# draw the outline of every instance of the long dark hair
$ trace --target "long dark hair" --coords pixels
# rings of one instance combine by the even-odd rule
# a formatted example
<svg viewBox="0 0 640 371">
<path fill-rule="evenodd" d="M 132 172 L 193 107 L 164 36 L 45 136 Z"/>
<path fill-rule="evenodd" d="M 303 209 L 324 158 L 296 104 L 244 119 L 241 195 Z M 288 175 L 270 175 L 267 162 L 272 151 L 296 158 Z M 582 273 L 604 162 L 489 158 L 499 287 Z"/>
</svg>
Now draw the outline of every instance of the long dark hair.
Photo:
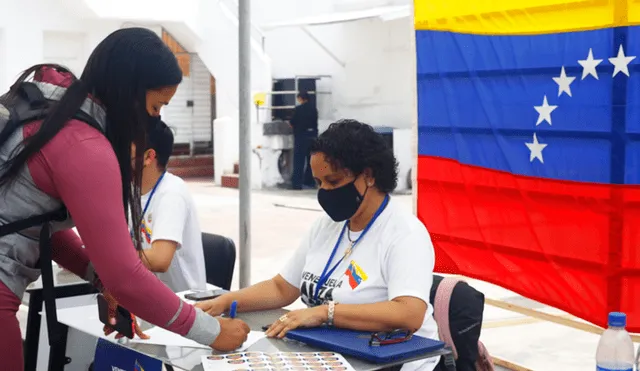
<svg viewBox="0 0 640 371">
<path fill-rule="evenodd" d="M 0 187 L 9 183 L 16 178 L 29 159 L 53 138 L 79 110 L 83 102 L 89 95 L 106 109 L 106 122 L 105 135 L 114 149 L 120 168 L 122 182 L 125 217 L 131 216 L 133 231 L 139 231 L 141 219 L 140 195 L 142 171 L 142 156 L 135 154 L 135 166 L 133 171 L 131 164 L 131 143 L 136 144 L 136 153 L 145 150 L 145 130 L 148 119 L 146 107 L 146 91 L 176 85 L 182 81 L 182 72 L 173 53 L 154 32 L 144 28 L 124 28 L 111 33 L 94 49 L 80 78 L 73 81 L 61 99 L 53 105 L 37 133 L 25 140 L 21 150 L 13 155 L 0 169 Z M 10 105 L 20 84 L 45 66 L 61 70 L 59 65 L 36 65 L 24 71 L 7 94 L 0 99 L 0 103 Z M 134 245 L 141 250 L 140 233 L 134 233 Z M 0 148 L 6 141 L 7 135 L 1 135 L 5 139 L 0 142 Z"/>
</svg>

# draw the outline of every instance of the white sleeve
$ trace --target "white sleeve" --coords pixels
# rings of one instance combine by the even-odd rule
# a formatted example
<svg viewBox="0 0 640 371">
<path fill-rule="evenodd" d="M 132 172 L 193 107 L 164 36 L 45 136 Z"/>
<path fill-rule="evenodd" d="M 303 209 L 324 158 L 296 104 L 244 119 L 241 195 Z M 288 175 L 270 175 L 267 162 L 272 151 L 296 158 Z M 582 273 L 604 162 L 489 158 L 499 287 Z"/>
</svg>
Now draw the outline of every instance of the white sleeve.
<svg viewBox="0 0 640 371">
<path fill-rule="evenodd" d="M 408 235 L 392 244 L 388 252 L 386 261 L 384 265 L 386 281 L 388 286 L 388 300 L 403 296 L 409 296 L 421 299 L 428 304 L 430 296 L 430 292 L 433 279 L 433 271 L 435 262 L 434 249 L 429 233 L 424 228 L 417 228 Z"/>
<path fill-rule="evenodd" d="M 300 287 L 302 280 L 302 276 L 306 263 L 306 258 L 317 233 L 321 220 L 317 220 L 306 234 L 303 239 L 298 248 L 282 270 L 281 269 L 280 274 L 287 282 L 295 287 Z"/>
<path fill-rule="evenodd" d="M 182 195 L 174 193 L 167 193 L 152 202 L 156 202 L 153 208 L 152 223 L 152 243 L 157 240 L 164 240 L 176 242 L 179 249 L 183 242 L 183 234 L 188 215 L 188 204 Z"/>
</svg>

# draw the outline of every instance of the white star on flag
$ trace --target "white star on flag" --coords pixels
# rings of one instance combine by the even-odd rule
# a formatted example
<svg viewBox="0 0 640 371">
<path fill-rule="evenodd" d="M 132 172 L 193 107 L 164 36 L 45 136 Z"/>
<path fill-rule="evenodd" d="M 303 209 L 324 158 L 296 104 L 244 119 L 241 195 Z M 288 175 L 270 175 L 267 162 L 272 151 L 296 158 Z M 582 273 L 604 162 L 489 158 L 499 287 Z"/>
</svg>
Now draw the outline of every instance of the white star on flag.
<svg viewBox="0 0 640 371">
<path fill-rule="evenodd" d="M 617 56 L 609 59 L 610 63 L 614 64 L 614 69 L 613 76 L 616 76 L 620 72 L 624 73 L 627 76 L 629 76 L 628 64 L 637 57 L 633 56 L 625 56 L 624 51 L 622 45 L 620 45 L 619 50 Z"/>
<path fill-rule="evenodd" d="M 544 162 L 542 153 L 543 149 L 548 145 L 546 144 L 539 143 L 536 135 L 534 132 L 533 137 L 533 142 L 531 143 L 525 143 L 525 144 L 528 148 L 530 151 L 530 162 L 534 162 L 532 161 L 537 158 L 541 163 L 545 163 Z"/>
<path fill-rule="evenodd" d="M 547 121 L 550 125 L 552 125 L 551 118 L 551 112 L 552 112 L 558 107 L 555 105 L 549 105 L 547 99 L 546 94 L 543 99 L 543 102 L 541 106 L 534 106 L 534 109 L 538 112 L 539 116 L 537 120 L 536 125 L 537 126 L 543 122 L 543 121 Z"/>
<path fill-rule="evenodd" d="M 596 71 L 596 67 L 602 62 L 602 59 L 594 59 L 591 47 L 590 47 L 588 56 L 586 60 L 579 60 L 578 63 L 583 67 L 582 80 L 584 80 L 587 75 L 592 75 L 594 78 L 599 79 Z"/>
<path fill-rule="evenodd" d="M 559 77 L 555 77 L 551 78 L 558 84 L 558 98 L 564 91 L 568 96 L 572 96 L 570 85 L 575 79 L 575 77 L 571 77 L 567 76 L 565 70 L 564 65 L 561 70 L 561 73 Z"/>
</svg>

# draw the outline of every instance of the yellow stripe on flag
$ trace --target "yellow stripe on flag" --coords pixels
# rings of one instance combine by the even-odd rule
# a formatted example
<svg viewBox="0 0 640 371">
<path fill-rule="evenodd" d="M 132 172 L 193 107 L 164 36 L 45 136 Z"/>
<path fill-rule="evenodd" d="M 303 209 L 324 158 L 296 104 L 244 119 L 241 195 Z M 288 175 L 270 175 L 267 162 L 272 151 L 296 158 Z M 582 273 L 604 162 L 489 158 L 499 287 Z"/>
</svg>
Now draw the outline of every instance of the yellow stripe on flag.
<svg viewBox="0 0 640 371">
<path fill-rule="evenodd" d="M 350 263 L 354 268 L 356 272 L 356 274 L 363 280 L 361 281 L 366 281 L 368 278 L 367 274 L 364 271 L 356 262 L 352 260 Z"/>
<path fill-rule="evenodd" d="M 474 34 L 515 35 L 524 35 L 578 31 L 640 24 L 640 0 L 474 0 L 414 0 L 414 21 L 416 30 L 435 30 Z"/>
</svg>

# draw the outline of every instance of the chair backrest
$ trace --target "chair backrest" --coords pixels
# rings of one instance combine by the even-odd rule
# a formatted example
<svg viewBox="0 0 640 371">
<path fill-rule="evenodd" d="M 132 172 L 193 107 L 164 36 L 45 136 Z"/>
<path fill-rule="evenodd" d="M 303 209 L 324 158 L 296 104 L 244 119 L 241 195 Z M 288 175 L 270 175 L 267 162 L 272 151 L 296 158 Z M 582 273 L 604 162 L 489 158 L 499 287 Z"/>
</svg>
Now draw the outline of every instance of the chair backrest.
<svg viewBox="0 0 640 371">
<path fill-rule="evenodd" d="M 445 367 L 453 366 L 453 370 L 466 371 L 494 371 L 494 366 L 492 360 L 484 345 L 479 341 L 484 307 L 484 295 L 470 286 L 465 282 L 453 277 L 443 277 L 434 275 L 432 290 L 430 300 L 434 307 L 434 318 L 438 326 L 440 340 L 446 343 L 452 350 L 452 359 L 444 358 Z M 456 286 L 460 289 L 454 293 Z"/>
<path fill-rule="evenodd" d="M 202 239 L 205 261 L 206 277 L 207 283 L 214 285 L 230 291 L 234 271 L 236 256 L 236 250 L 235 243 L 229 238 L 219 235 L 207 233 L 202 233 Z"/>
</svg>

